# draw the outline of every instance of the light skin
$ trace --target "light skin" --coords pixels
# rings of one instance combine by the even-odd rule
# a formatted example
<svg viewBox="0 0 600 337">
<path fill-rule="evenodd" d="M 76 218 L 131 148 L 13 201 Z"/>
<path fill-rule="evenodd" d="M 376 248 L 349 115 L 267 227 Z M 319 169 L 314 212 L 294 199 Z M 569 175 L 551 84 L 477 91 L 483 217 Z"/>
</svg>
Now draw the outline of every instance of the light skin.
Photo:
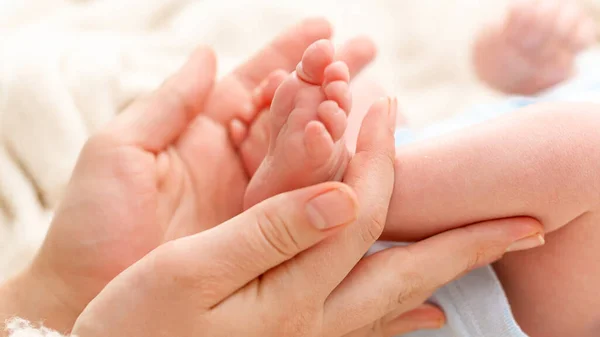
<svg viewBox="0 0 600 337">
<path fill-rule="evenodd" d="M 598 205 L 599 182 L 594 173 L 599 170 L 597 151 L 600 141 L 596 131 L 600 127 L 599 106 L 591 104 L 571 104 L 535 105 L 501 119 L 433 140 L 398 149 L 396 171 L 397 180 L 385 237 L 397 240 L 417 240 L 446 229 L 485 219 L 522 215 L 534 217 L 543 223 L 548 234 L 546 246 L 524 253 L 511 254 L 493 265 L 507 293 L 515 317 L 526 333 L 532 337 L 573 336 L 597 336 L 600 332 L 600 317 L 595 309 L 600 303 L 595 286 L 600 280 L 600 272 L 596 267 L 600 259 L 595 244 L 600 237 Z M 574 56 L 593 42 L 595 34 L 594 23 L 581 8 L 568 1 L 526 1 L 513 4 L 505 21 L 500 24 L 492 24 L 480 34 L 474 49 L 474 61 L 479 77 L 492 87 L 509 93 L 530 94 L 546 89 L 573 76 Z M 427 209 L 427 212 L 415 212 L 414 209 Z"/>
<path fill-rule="evenodd" d="M 323 317 L 323 322 L 307 320 L 305 326 L 320 335 L 378 336 L 389 336 L 418 329 L 439 327 L 444 317 L 436 307 L 420 304 L 436 288 L 473 268 L 496 259 L 523 239 L 541 231 L 540 223 L 528 218 L 491 221 L 446 233 L 409 248 L 398 248 L 361 260 L 362 256 L 380 233 L 386 216 L 393 178 L 393 131 L 389 120 L 394 120 L 395 106 L 384 100 L 373 106 L 364 126 L 357 153 L 344 177 L 345 185 L 330 183 L 287 194 L 265 202 L 223 225 L 187 238 L 171 240 L 128 269 L 98 296 L 77 326 L 77 333 L 84 336 L 97 333 L 92 322 L 103 322 L 116 329 L 115 335 L 121 335 L 136 325 L 119 328 L 120 319 L 110 322 L 115 308 L 127 304 L 123 299 L 139 293 L 140 284 L 132 281 L 142 278 L 146 286 L 155 286 L 158 292 L 146 292 L 135 298 L 143 303 L 157 299 L 156 295 L 165 287 L 194 303 L 170 302 L 174 314 L 190 305 L 199 310 L 197 296 L 185 296 L 199 283 L 176 280 L 214 280 L 215 288 L 199 295 L 207 302 L 239 301 L 242 291 L 231 293 L 257 275 L 266 285 L 264 294 L 294 296 L 288 303 L 297 303 L 299 317 Z M 102 235 L 107 235 L 118 243 L 133 226 L 129 221 L 145 214 L 118 211 L 121 202 L 144 200 L 145 193 L 135 193 L 141 177 L 151 176 L 149 185 L 163 187 L 177 168 L 177 164 L 158 150 L 169 145 L 177 147 L 191 131 L 191 139 L 216 141 L 223 132 L 219 125 L 195 120 L 192 129 L 185 123 L 210 88 L 210 71 L 214 64 L 211 54 L 201 48 L 184 68 L 156 92 L 133 105 L 103 132 L 91 139 L 84 149 L 69 188 L 74 205 L 61 206 L 52 227 L 81 247 L 68 254 L 42 249 L 35 263 L 16 278 L 0 287 L 0 310 L 3 320 L 15 314 L 33 321 L 42 321 L 61 331 L 68 331 L 80 305 L 100 285 L 104 271 L 115 271 L 122 267 L 129 248 L 154 237 L 150 220 L 123 246 L 110 244 Z M 285 285 L 307 290 L 317 285 L 321 306 L 315 306 L 310 297 L 293 295 L 301 292 L 281 292 L 282 278 L 288 281 Z M 300 325 L 281 325 L 278 317 L 257 326 L 260 337 L 267 333 L 278 335 L 282 329 L 304 327 Z M 317 208 L 334 210 L 330 213 L 307 212 L 307 199 L 314 200 L 328 191 L 338 191 Z M 139 319 L 145 322 L 166 321 L 180 315 L 165 317 L 163 313 L 139 311 Z M 129 167 L 131 158 L 137 160 L 154 157 L 156 167 L 148 171 L 137 166 Z M 96 249 L 105 246 L 110 250 L 121 251 L 117 259 L 97 259 Z M 60 269 L 75 262 L 82 263 L 89 273 L 77 278 L 78 274 Z M 68 241 L 53 242 L 62 235 L 49 235 L 46 245 L 71 249 Z M 348 57 L 346 61 L 352 74 L 358 68 L 361 58 Z M 420 284 L 397 282 L 403 279 L 410 281 L 415 273 L 423 274 L 424 283 Z M 165 240 L 173 224 L 161 227 L 159 241 Z M 185 232 L 189 223 L 206 221 L 203 216 L 181 222 Z M 120 226 L 93 221 L 107 216 Z M 206 210 L 210 220 L 214 220 L 213 208 L 208 202 Z M 249 306 L 247 312 L 237 312 L 244 317 L 259 311 Z M 199 268 L 177 268 L 185 260 Z M 290 278 L 293 265 L 303 277 Z M 386 268 L 390 264 L 406 264 L 406 269 Z M 389 275 L 375 277 L 372 273 L 385 269 Z M 370 284 L 376 279 L 380 290 L 373 292 Z M 218 269 L 214 262 L 220 258 L 225 262 Z M 445 259 L 438 259 L 438 251 L 446 251 Z M 135 210 L 143 203 L 126 204 Z M 213 244 L 223 245 L 222 249 L 210 249 Z M 76 237 L 90 231 L 88 239 Z M 333 229 L 324 229 L 324 223 L 331 225 Z M 356 299 L 357 292 L 367 296 Z M 340 260 L 328 258 L 340 254 Z M 307 216 L 313 227 L 307 227 Z M 193 138 L 194 132 L 204 137 Z M 201 171 L 212 168 L 206 164 Z M 69 218 L 62 212 L 72 212 Z M 174 327 L 166 323 L 165 330 Z M 145 323 L 136 327 L 144 330 Z M 83 287 L 84 280 L 91 288 Z"/>
<path fill-rule="evenodd" d="M 593 247 L 594 240 L 600 233 L 593 224 L 600 220 L 596 214 L 599 184 L 590 173 L 599 170 L 594 150 L 600 143 L 595 131 L 599 127 L 598 107 L 594 105 L 565 104 L 561 105 L 542 105 L 516 112 L 513 116 L 440 138 L 411 145 L 398 149 L 396 164 L 396 182 L 384 238 L 403 241 L 415 241 L 473 222 L 518 216 L 530 216 L 542 221 L 551 239 L 548 247 L 529 253 L 512 255 L 499 262 L 495 267 L 511 301 L 516 318 L 530 336 L 595 336 L 599 333 L 598 316 L 590 308 L 599 305 L 593 286 L 600 278 L 600 273 L 589 269 L 598 263 L 598 256 Z M 474 51 L 480 77 L 496 88 L 515 93 L 525 94 L 545 89 L 572 76 L 574 56 L 593 41 L 593 25 L 583 12 L 571 3 L 554 1 L 515 3 L 501 25 L 493 24 L 479 36 Z M 269 152 L 278 147 L 289 156 L 283 164 L 267 160 L 263 164 L 276 173 L 264 174 L 259 170 L 251 183 L 262 193 L 287 190 L 290 184 L 298 184 L 311 178 L 321 182 L 324 176 L 305 168 L 285 179 L 269 180 L 275 184 L 265 189 L 265 180 L 291 172 L 286 168 L 305 161 L 300 147 L 286 149 L 285 128 L 270 145 Z M 345 119 L 334 126 L 313 111 L 312 120 L 322 122 L 331 133 L 331 139 L 338 140 L 336 131 L 345 127 Z M 329 152 L 329 157 L 321 161 L 326 164 L 344 161 L 344 152 Z M 543 237 L 538 236 L 521 244 L 533 248 L 544 243 Z M 241 155 L 246 162 L 257 157 L 247 154 L 257 150 L 245 148 Z M 548 280 L 547 271 L 559 268 L 562 272 Z M 304 104 L 305 95 L 295 97 L 296 104 Z M 586 275 L 585 285 L 572 286 L 581 283 L 581 275 Z M 321 55 L 322 63 L 330 59 L 327 55 Z M 302 76 L 292 75 L 288 80 L 293 81 Z M 290 117 L 287 126 L 298 122 Z M 281 110 L 274 100 L 272 109 Z M 250 134 L 249 144 L 255 145 Z M 300 129 L 308 124 L 303 120 Z"/>
<path fill-rule="evenodd" d="M 532 336 L 596 336 L 599 332 L 597 311 L 589 309 L 600 305 L 595 285 L 600 281 L 600 272 L 596 267 L 600 256 L 595 244 L 600 235 L 598 205 L 600 182 L 596 174 L 600 167 L 600 157 L 597 152 L 600 141 L 597 131 L 600 126 L 600 106 L 592 104 L 565 104 L 533 106 L 501 119 L 424 142 L 398 149 L 396 163 L 397 177 L 384 238 L 392 240 L 416 240 L 434 233 L 484 219 L 518 216 L 530 216 L 542 222 L 547 233 L 547 246 L 525 254 L 509 255 L 495 266 L 509 298 L 516 318 L 526 332 Z M 415 209 L 427 210 L 415 213 Z"/>
<path fill-rule="evenodd" d="M 467 158 L 470 155 L 470 156 L 473 156 L 473 153 L 469 152 L 469 153 L 464 153 L 464 155 L 467 155 Z M 418 189 L 418 188 L 421 188 L 421 186 L 415 184 L 414 187 L 416 187 Z M 544 161 L 544 158 L 537 158 L 543 162 Z M 572 126 L 574 130 L 577 126 L 574 125 Z M 462 195 L 462 194 L 460 194 L 460 192 L 458 192 L 455 194 Z M 590 221 L 588 219 L 586 223 L 590 223 Z M 527 298 L 527 296 L 523 296 L 523 298 Z M 486 189 L 486 192 L 490 193 L 488 192 L 489 190 Z M 512 123 L 517 123 L 518 124 L 517 122 L 514 121 Z M 518 174 L 519 172 L 515 172 L 515 174 Z M 572 330 L 569 330 L 569 332 L 571 332 L 572 333 Z M 534 163 L 536 159 L 533 159 Z M 590 229 L 592 226 L 588 226 Z M 543 273 L 540 273 L 540 275 L 543 275 Z M 583 298 L 582 296 L 576 298 L 580 298 L 580 297 Z M 428 194 L 428 195 L 433 195 L 433 194 Z M 577 256 L 573 254 L 574 257 Z M 407 207 L 408 210 L 410 207 Z M 590 111 L 592 108 L 590 107 Z M 505 129 L 501 129 L 501 130 L 505 130 Z M 481 196 L 481 195 L 477 195 L 477 196 Z M 501 273 L 501 277 L 502 277 L 502 273 Z M 510 200 L 513 200 L 513 199 L 510 199 Z M 593 233 L 593 232 L 590 232 L 590 233 Z M 524 295 L 527 295 L 527 294 L 524 294 Z M 531 141 L 531 139 L 529 139 Z M 456 145 L 455 143 L 454 145 Z M 506 124 L 505 127 L 506 127 Z M 483 192 L 482 195 L 483 195 Z M 569 226 L 572 227 L 572 226 Z M 588 236 L 589 239 L 589 236 Z M 509 295 L 511 295 L 509 294 Z"/>
<path fill-rule="evenodd" d="M 505 17 L 498 21 L 487 25 L 479 32 L 473 47 L 473 65 L 478 77 L 490 87 L 509 94 L 532 95 L 551 87 L 571 77 L 574 71 L 574 58 L 577 53 L 589 47 L 595 41 L 596 29 L 595 23 L 575 1 L 565 0 L 526 0 L 512 2 Z"/>
<path fill-rule="evenodd" d="M 381 233 L 393 185 L 393 128 L 389 122 L 395 120 L 396 106 L 388 99 L 375 103 L 364 122 L 357 150 L 341 183 L 326 183 L 275 197 L 216 227 L 188 237 L 170 240 L 127 268 L 97 295 L 76 322 L 74 332 L 80 336 L 133 335 L 184 335 L 200 331 L 211 331 L 213 335 L 230 335 L 233 329 L 244 327 L 244 333 L 259 336 L 299 335 L 328 336 L 388 336 L 421 328 L 438 327 L 443 319 L 439 309 L 421 304 L 436 288 L 473 268 L 497 259 L 519 241 L 541 231 L 541 225 L 533 219 L 523 218 L 488 222 L 446 233 L 414 246 L 390 250 L 362 260 L 362 256 Z M 145 99 L 153 105 L 133 105 L 84 149 L 70 187 L 84 200 L 97 197 L 100 188 L 115 197 L 113 188 L 126 187 L 135 181 L 118 169 L 104 171 L 95 158 L 106 160 L 105 153 L 119 150 L 122 145 L 138 151 L 161 140 L 181 139 L 171 127 L 183 132 L 191 129 L 179 123 L 189 111 L 187 107 L 211 87 L 190 84 L 189 79 L 205 83 L 199 62 L 209 66 L 215 63 L 200 49 L 184 68 L 155 93 Z M 55 296 L 54 307 L 40 306 L 39 300 L 56 295 L 56 289 L 68 290 L 73 295 L 86 296 L 78 287 L 51 288 L 57 279 L 50 274 L 37 274 L 35 263 L 14 281 L 2 286 L 0 308 L 4 319 L 15 314 L 34 321 L 44 320 L 50 324 L 65 323 L 51 313 L 74 314 L 65 299 L 81 299 Z M 90 260 L 83 250 L 62 260 L 42 249 L 38 258 L 54 260 L 49 266 L 60 266 Z M 98 214 L 84 207 L 85 220 L 65 233 L 72 238 Z M 124 179 L 115 184 L 105 183 L 102 187 L 86 185 L 105 175 Z M 186 100 L 167 109 L 158 109 L 159 103 L 175 97 Z M 199 133 L 211 140 L 218 134 L 213 127 L 199 128 Z M 132 305 L 135 313 L 125 320 L 118 312 Z M 152 174 L 160 178 L 173 167 L 163 172 L 159 164 Z M 152 233 L 147 227 L 130 245 Z M 230 325 L 231 319 L 248 320 L 248 324 Z M 111 215 L 115 208 L 105 206 L 102 216 Z M 414 284 L 414 274 L 423 275 L 423 283 Z M 58 277 L 62 269 L 46 269 Z M 96 227 L 97 231 L 112 231 L 116 228 Z M 64 219 L 60 214 L 66 208 L 59 208 L 56 219 Z M 189 318 L 185 324 L 178 324 L 186 314 Z M 309 289 L 312 296 L 298 296 Z M 446 252 L 443 259 L 438 258 L 438 252 Z M 156 322 L 155 329 L 150 329 L 149 322 Z M 389 268 L 390 264 L 407 268 Z M 125 157 L 118 156 L 120 166 Z M 83 245 L 90 241 L 76 240 Z"/>
<path fill-rule="evenodd" d="M 252 100 L 252 91 L 276 69 L 292 70 L 310 43 L 331 36 L 331 26 L 323 19 L 309 19 L 290 29 L 213 87 L 215 63 L 212 51 L 199 47 L 184 68 L 168 80 L 154 93 L 135 102 L 105 130 L 94 136 L 85 145 L 63 201 L 54 218 L 53 223 L 41 251 L 27 270 L 11 282 L 11 297 L 21 299 L 0 311 L 2 322 L 6 316 L 19 315 L 34 321 L 41 321 L 61 331 L 68 331 L 83 308 L 118 274 L 162 243 L 210 228 L 238 214 L 242 209 L 242 201 L 248 179 L 224 126 L 234 116 L 243 117 L 244 107 L 250 104 L 254 110 L 261 109 Z M 351 66 L 355 74 L 373 58 L 374 50 L 366 39 L 356 39 L 348 42 L 337 56 Z M 30 283 L 35 292 L 17 285 Z M 239 97 L 232 106 L 230 96 Z M 220 176 L 220 183 L 214 183 L 214 176 Z M 0 301 L 6 300 L 9 296 L 0 296 Z M 37 291 L 39 296 L 28 296 Z"/>
<path fill-rule="evenodd" d="M 271 196 L 287 191 L 327 181 L 340 180 L 348 164 L 350 156 L 343 138 L 351 105 L 349 82 L 350 76 L 348 66 L 342 61 L 334 61 L 334 49 L 330 41 L 322 40 L 311 45 L 306 51 L 295 72 L 283 80 L 276 91 L 267 119 L 270 143 L 264 159 L 250 181 L 244 200 L 245 207 L 249 207 Z M 248 145 L 244 139 L 239 151 L 247 167 L 255 166 L 252 161 L 256 157 L 256 148 L 252 146 L 254 142 L 251 138 Z"/>
<path fill-rule="evenodd" d="M 390 100 L 381 100 L 373 105 L 363 124 L 357 147 L 357 153 L 350 162 L 342 183 L 326 183 L 279 195 L 210 230 L 162 245 L 114 279 L 90 304 L 78 319 L 72 332 L 80 336 L 128 335 L 133 336 L 195 335 L 228 336 L 242 334 L 250 336 L 390 336 L 424 326 L 406 325 L 407 317 L 432 307 L 419 305 L 441 284 L 502 255 L 515 242 L 541 230 L 537 222 L 527 218 L 493 221 L 446 233 L 410 247 L 392 249 L 365 259 L 360 259 L 379 235 L 387 213 L 386 205 L 391 197 L 393 176 L 393 123 L 395 108 Z M 422 283 L 414 283 L 415 274 L 422 275 Z M 448 252 L 441 260 L 438 252 Z"/>
<path fill-rule="evenodd" d="M 586 144 L 595 142 L 595 135 L 581 130 L 581 123 L 595 123 L 595 117 L 587 115 L 595 110 L 594 105 L 566 104 L 544 104 L 518 111 L 509 116 L 455 133 L 399 148 L 397 152 L 397 176 L 407 178 L 396 180 L 395 194 L 389 220 L 396 223 L 403 222 L 412 224 L 402 229 L 404 239 L 415 240 L 432 235 L 442 230 L 473 221 L 523 214 L 527 214 L 543 222 L 547 232 L 555 231 L 592 208 L 596 185 L 586 183 L 584 172 L 567 177 L 567 173 L 588 162 L 591 158 L 584 158 Z M 547 74 L 560 72 L 570 75 L 575 55 L 593 41 L 593 25 L 590 18 L 572 2 L 555 0 L 517 1 L 509 9 L 509 14 L 501 24 L 491 23 L 487 29 L 496 28 L 501 35 L 490 37 L 483 31 L 476 44 L 487 44 L 508 51 L 504 54 L 473 49 L 474 59 L 486 60 L 486 68 L 502 70 L 504 76 L 513 80 L 525 76 L 528 83 Z M 477 195 L 471 193 L 454 195 L 454 191 L 487 184 L 493 177 L 495 184 L 487 186 L 492 193 Z M 430 204 L 426 194 L 416 195 L 415 186 L 422 186 L 423 193 L 431 193 L 430 186 L 446 193 L 432 194 L 439 202 Z M 412 212 L 402 206 L 407 205 L 427 204 L 427 212 Z M 551 57 L 565 54 L 570 61 L 564 65 Z M 454 175 L 452 180 L 445 176 L 438 179 L 434 170 Z M 487 84 L 497 88 L 501 81 L 489 77 Z M 574 157 L 570 163 L 560 155 L 566 151 Z M 531 61 L 524 66 L 517 54 Z M 444 212 L 444 226 L 436 216 Z M 548 81 L 539 91 L 557 83 Z M 448 216 L 452 219 L 457 214 L 457 222 L 447 222 Z M 556 129 L 565 130 L 559 134 L 551 134 Z M 553 169 L 540 170 L 552 163 Z M 417 169 L 424 170 L 423 174 L 416 174 Z M 414 170 L 414 177 L 405 174 Z M 471 212 L 475 206 L 481 209 L 476 212 Z M 487 152 L 494 157 L 486 157 Z M 411 186 L 403 186 L 410 181 Z M 437 162 L 445 165 L 433 165 Z M 583 114 L 581 119 L 575 117 Z M 565 136 L 572 133 L 573 137 Z"/>
</svg>

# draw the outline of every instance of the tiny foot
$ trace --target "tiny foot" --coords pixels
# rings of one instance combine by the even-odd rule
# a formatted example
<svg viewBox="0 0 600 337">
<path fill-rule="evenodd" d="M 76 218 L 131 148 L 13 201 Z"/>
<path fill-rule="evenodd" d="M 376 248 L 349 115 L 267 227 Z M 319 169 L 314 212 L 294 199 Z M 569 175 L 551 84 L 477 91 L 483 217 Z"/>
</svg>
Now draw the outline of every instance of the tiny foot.
<svg viewBox="0 0 600 337">
<path fill-rule="evenodd" d="M 347 116 L 351 107 L 351 97 L 349 87 L 349 70 L 345 63 L 338 61 L 334 63 L 334 50 L 330 41 L 322 40 L 311 45 L 306 51 L 295 72 L 284 79 L 275 92 L 269 113 L 262 116 L 254 123 L 261 132 L 252 133 L 253 126 L 240 147 L 242 158 L 249 158 L 248 162 L 252 162 L 255 158 L 264 157 L 249 184 L 244 201 L 245 209 L 273 195 L 331 180 L 340 180 L 350 158 L 343 139 L 347 123 Z M 267 140 L 266 155 L 258 154 L 256 143 Z M 247 141 L 255 146 L 244 146 Z M 245 163 L 250 173 L 252 167 Z M 265 131 L 265 124 L 269 130 Z"/>
<path fill-rule="evenodd" d="M 479 35 L 474 48 L 474 64 L 479 77 L 493 87 L 507 93 L 529 95 L 534 94 L 569 79 L 573 74 L 574 58 L 578 53 L 592 45 L 595 39 L 596 28 L 594 22 L 574 1 L 552 0 L 520 0 L 511 4 L 507 15 L 503 22 L 490 25 Z"/>
</svg>

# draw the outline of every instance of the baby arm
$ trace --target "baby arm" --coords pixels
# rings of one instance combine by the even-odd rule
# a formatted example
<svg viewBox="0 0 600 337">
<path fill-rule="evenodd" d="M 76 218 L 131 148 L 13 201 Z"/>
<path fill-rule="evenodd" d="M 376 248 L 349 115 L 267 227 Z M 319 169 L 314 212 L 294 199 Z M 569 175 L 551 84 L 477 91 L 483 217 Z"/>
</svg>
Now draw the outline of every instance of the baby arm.
<svg viewBox="0 0 600 337">
<path fill-rule="evenodd" d="M 545 246 L 531 251 L 510 254 L 494 266 L 508 297 L 515 317 L 526 333 L 532 337 L 571 336 L 598 336 L 600 332 L 600 316 L 596 308 L 600 307 L 597 286 L 600 282 L 600 250 L 596 247 L 600 237 L 600 212 L 598 212 L 600 195 L 600 105 L 572 104 L 533 105 L 510 116 L 429 141 L 407 146 L 397 150 L 395 188 L 384 238 L 396 240 L 415 240 L 441 231 L 486 219 L 520 216 L 529 216 L 540 220 L 548 233 Z"/>
</svg>

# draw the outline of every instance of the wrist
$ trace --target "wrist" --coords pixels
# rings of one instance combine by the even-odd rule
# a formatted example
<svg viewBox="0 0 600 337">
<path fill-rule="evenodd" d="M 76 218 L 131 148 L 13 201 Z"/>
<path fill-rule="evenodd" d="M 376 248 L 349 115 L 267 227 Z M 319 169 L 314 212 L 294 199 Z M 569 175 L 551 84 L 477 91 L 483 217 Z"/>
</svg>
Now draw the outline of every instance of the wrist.
<svg viewBox="0 0 600 337">
<path fill-rule="evenodd" d="M 47 327 L 59 331 L 70 331 L 80 311 L 70 306 L 57 295 L 58 294 L 53 288 L 54 281 L 47 276 L 37 273 L 31 268 L 27 269 L 0 285 L 0 322 L 5 323 L 9 318 L 18 317 L 34 323 L 42 322 Z M 7 336 L 3 326 L 0 330 L 0 337 Z"/>
</svg>

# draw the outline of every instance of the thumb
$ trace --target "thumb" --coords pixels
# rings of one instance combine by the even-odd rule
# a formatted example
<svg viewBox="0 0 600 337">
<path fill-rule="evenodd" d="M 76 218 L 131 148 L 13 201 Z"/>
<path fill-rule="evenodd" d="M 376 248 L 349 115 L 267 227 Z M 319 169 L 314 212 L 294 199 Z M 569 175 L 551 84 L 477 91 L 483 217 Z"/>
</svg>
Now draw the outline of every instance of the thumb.
<svg viewBox="0 0 600 337">
<path fill-rule="evenodd" d="M 148 151 L 157 152 L 162 150 L 173 142 L 186 128 L 188 124 L 203 108 L 205 100 L 213 87 L 216 70 L 216 60 L 212 50 L 201 46 L 192 55 L 183 67 L 173 75 L 158 89 L 146 97 L 137 100 L 120 115 L 109 126 L 104 133 L 108 133 L 111 139 L 116 139 L 119 144 L 139 146 Z"/>
<path fill-rule="evenodd" d="M 258 204 L 236 217 L 218 226 L 190 237 L 178 240 L 170 244 L 170 257 L 175 279 L 187 279 L 190 284 L 207 284 L 210 288 L 201 305 L 209 308 L 219 303 L 254 279 L 335 233 L 340 228 L 356 219 L 358 208 L 356 196 L 351 188 L 341 183 L 330 182 L 278 195 Z"/>
</svg>

